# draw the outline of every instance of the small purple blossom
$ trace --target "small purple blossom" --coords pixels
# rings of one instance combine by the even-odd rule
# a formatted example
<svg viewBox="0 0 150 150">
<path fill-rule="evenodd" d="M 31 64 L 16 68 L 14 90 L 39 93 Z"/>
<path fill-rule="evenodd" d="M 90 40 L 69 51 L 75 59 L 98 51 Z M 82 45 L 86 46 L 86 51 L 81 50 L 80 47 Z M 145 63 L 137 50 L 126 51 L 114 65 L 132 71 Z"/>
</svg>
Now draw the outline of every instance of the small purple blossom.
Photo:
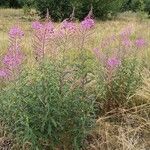
<svg viewBox="0 0 150 150">
<path fill-rule="evenodd" d="M 76 30 L 76 26 L 75 23 L 74 23 L 71 21 L 64 20 L 62 23 L 61 29 L 72 31 L 74 32 Z"/>
<path fill-rule="evenodd" d="M 37 21 L 36 21 L 32 23 L 32 27 L 33 29 L 41 32 L 41 34 L 45 32 L 45 31 L 51 33 L 53 33 L 54 27 L 52 23 L 53 22 L 47 22 L 43 24 Z"/>
<path fill-rule="evenodd" d="M 126 47 L 131 47 L 132 45 L 132 44 L 131 40 L 126 38 L 127 39 L 123 39 L 122 41 L 122 45 Z"/>
<path fill-rule="evenodd" d="M 107 61 L 107 64 L 108 68 L 112 70 L 118 67 L 121 63 L 121 62 L 118 58 L 114 57 L 110 57 Z"/>
<path fill-rule="evenodd" d="M 22 64 L 23 56 L 23 54 L 19 51 L 14 51 L 16 52 L 12 51 L 8 51 L 8 53 L 4 56 L 3 61 L 3 63 L 7 68 L 12 69 L 16 68 L 17 67 Z"/>
<path fill-rule="evenodd" d="M 131 28 L 130 26 L 122 30 L 120 34 L 122 39 L 126 39 L 126 38 L 130 37 L 133 31 L 132 30 L 132 26 Z"/>
<path fill-rule="evenodd" d="M 34 31 L 34 34 L 40 41 L 47 40 L 53 36 L 54 31 L 54 27 L 52 23 L 53 22 L 47 22 L 43 23 L 43 24 L 37 21 L 32 23 L 32 27 Z"/>
<path fill-rule="evenodd" d="M 144 39 L 142 38 L 140 38 L 135 41 L 135 46 L 139 48 L 143 47 L 146 43 Z"/>
<path fill-rule="evenodd" d="M 48 22 L 44 24 L 44 27 L 43 25 L 45 32 L 46 30 L 48 34 L 50 34 L 54 33 L 54 27 L 52 23 L 53 22 Z"/>
<path fill-rule="evenodd" d="M 9 74 L 8 72 L 9 71 L 4 68 L 3 68 L 1 69 L 0 70 L 0 78 L 7 78 Z"/>
<path fill-rule="evenodd" d="M 36 21 L 32 23 L 32 27 L 34 30 L 38 30 L 42 28 L 44 26 L 38 21 Z"/>
<path fill-rule="evenodd" d="M 82 28 L 88 30 L 92 28 L 93 26 L 94 28 L 95 23 L 93 19 L 91 18 L 86 17 L 81 23 Z"/>
<path fill-rule="evenodd" d="M 12 38 L 22 38 L 24 36 L 24 32 L 18 27 L 14 27 L 12 28 L 11 28 L 9 32 L 9 36 Z"/>
</svg>

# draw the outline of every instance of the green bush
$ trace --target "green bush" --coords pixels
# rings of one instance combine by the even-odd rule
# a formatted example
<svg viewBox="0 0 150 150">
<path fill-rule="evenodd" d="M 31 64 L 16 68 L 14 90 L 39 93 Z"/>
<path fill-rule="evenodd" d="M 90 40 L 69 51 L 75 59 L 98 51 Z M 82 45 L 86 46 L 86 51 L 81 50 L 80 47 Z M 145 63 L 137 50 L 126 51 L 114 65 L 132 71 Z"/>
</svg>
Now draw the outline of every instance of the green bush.
<svg viewBox="0 0 150 150">
<path fill-rule="evenodd" d="M 73 7 L 75 7 L 75 17 L 79 19 L 83 19 L 88 13 L 90 11 L 91 5 L 92 4 L 93 6 L 94 16 L 100 19 L 102 19 L 107 18 L 109 14 L 114 15 L 121 10 L 119 9 L 121 8 L 124 1 L 125 0 L 111 0 L 107 1 L 103 0 L 92 0 L 94 1 L 88 0 L 81 0 L 83 1 L 75 0 L 57 0 L 59 1 L 53 0 L 37 0 L 35 1 L 37 10 L 41 13 L 39 14 L 44 17 L 46 14 L 47 8 L 49 9 L 51 17 L 56 21 L 61 20 L 62 20 L 69 17 L 72 12 Z"/>
<path fill-rule="evenodd" d="M 52 149 L 55 147 L 67 149 L 80 149 L 82 145 L 83 140 L 86 136 L 87 132 L 91 127 L 93 118 L 92 116 L 93 112 L 93 102 L 88 99 L 83 99 L 81 87 L 77 87 L 73 89 L 70 88 L 69 83 L 63 84 L 63 93 L 60 89 L 60 74 L 55 65 L 51 62 L 46 62 L 41 64 L 39 69 L 35 71 L 32 71 L 32 74 L 28 71 L 13 85 L 5 90 L 0 94 L 2 102 L 1 103 L 1 107 L 3 110 L 0 115 L 3 116 L 3 119 L 8 125 L 11 129 L 12 133 L 18 137 L 19 137 L 20 142 L 26 143 L 27 141 L 32 143 L 31 149 L 42 149 L 47 148 Z"/>
<path fill-rule="evenodd" d="M 123 5 L 123 10 L 126 11 L 130 10 L 135 12 L 140 11 L 144 11 L 149 13 L 150 15 L 150 0 L 126 0 Z"/>
<path fill-rule="evenodd" d="M 137 59 L 135 58 L 129 58 L 124 60 L 123 60 L 121 65 L 111 79 L 111 81 L 108 81 L 108 80 L 105 70 L 101 69 L 99 69 L 99 73 L 97 73 L 98 76 L 96 77 L 97 89 L 97 100 L 101 103 L 103 111 L 101 112 L 106 111 L 107 112 L 111 110 L 116 108 L 125 107 L 132 103 L 131 100 L 131 96 L 133 96 L 140 85 L 141 83 L 140 65 Z"/>
<path fill-rule="evenodd" d="M 9 1 L 7 0 L 1 0 L 0 3 L 0 7 L 9 7 Z"/>
<path fill-rule="evenodd" d="M 0 2 L 0 6 L 3 7 L 10 8 L 8 7 L 13 8 L 21 8 L 26 5 L 29 7 L 30 6 L 34 5 L 34 0 L 1 0 Z"/>
<path fill-rule="evenodd" d="M 150 14 L 150 0 L 145 0 L 145 11 L 148 12 L 149 16 Z"/>
</svg>

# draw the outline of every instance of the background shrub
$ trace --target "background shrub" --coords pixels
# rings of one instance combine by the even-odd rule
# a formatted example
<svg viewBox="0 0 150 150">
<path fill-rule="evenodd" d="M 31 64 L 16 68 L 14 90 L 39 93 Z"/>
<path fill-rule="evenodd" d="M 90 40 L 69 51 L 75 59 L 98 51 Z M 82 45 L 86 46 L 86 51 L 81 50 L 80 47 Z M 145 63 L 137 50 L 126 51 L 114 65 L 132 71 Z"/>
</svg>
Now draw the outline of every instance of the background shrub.
<svg viewBox="0 0 150 150">
<path fill-rule="evenodd" d="M 0 6 L 2 7 L 21 8 L 27 8 L 36 7 L 36 8 L 39 12 L 39 14 L 43 17 L 45 17 L 47 11 L 47 7 L 49 9 L 50 13 L 51 16 L 54 21 L 64 20 L 64 19 L 69 17 L 72 12 L 72 11 L 75 6 L 75 17 L 81 20 L 82 19 L 87 15 L 91 8 L 91 3 L 93 6 L 93 12 L 95 17 L 99 19 L 106 19 L 110 17 L 117 16 L 115 15 L 119 12 L 121 12 L 121 10 L 126 11 L 130 10 L 135 12 L 140 11 L 145 11 L 149 13 L 150 15 L 150 8 L 149 10 L 150 4 L 150 0 L 106 0 L 108 1 L 102 0 L 81 0 L 83 1 L 77 0 L 1 0 L 0 2 Z"/>
<path fill-rule="evenodd" d="M 33 6 L 33 5 L 35 1 L 33 0 L 1 0 L 0 3 L 0 7 L 5 7 L 10 8 L 8 7 L 13 8 L 21 8 L 25 6 L 26 4 L 29 8 L 29 6 Z"/>
<path fill-rule="evenodd" d="M 148 12 L 149 16 L 150 14 L 150 0 L 145 0 L 145 11 Z"/>
<path fill-rule="evenodd" d="M 124 0 L 123 9 L 125 11 L 126 11 L 130 10 L 135 12 L 140 11 L 144 11 L 150 13 L 150 8 L 149 10 L 150 6 L 150 0 L 126 0 L 125 2 Z"/>
<path fill-rule="evenodd" d="M 56 21 L 66 19 L 64 18 L 68 18 L 72 11 L 73 7 L 75 7 L 76 8 L 75 13 L 75 17 L 79 19 L 83 19 L 88 13 L 90 11 L 91 5 L 92 4 L 93 6 L 94 16 L 100 19 L 103 19 L 108 17 L 108 13 L 109 14 L 113 15 L 120 11 L 121 8 L 124 1 L 125 0 L 118 0 L 110 1 L 112 0 L 107 1 L 101 0 L 81 0 L 83 1 L 75 0 L 60 0 L 56 2 L 56 0 L 37 0 L 35 1 L 37 10 L 39 11 L 42 16 L 45 16 L 47 8 L 49 9 L 51 17 Z"/>
</svg>

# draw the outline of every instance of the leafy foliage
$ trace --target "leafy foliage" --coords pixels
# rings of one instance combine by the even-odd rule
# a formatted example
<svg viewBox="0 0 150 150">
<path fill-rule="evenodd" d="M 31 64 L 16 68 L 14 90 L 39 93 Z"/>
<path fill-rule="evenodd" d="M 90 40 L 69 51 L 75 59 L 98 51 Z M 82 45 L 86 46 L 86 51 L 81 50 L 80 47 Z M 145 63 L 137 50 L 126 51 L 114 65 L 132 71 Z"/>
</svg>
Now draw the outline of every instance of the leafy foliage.
<svg viewBox="0 0 150 150">
<path fill-rule="evenodd" d="M 106 2 L 107 1 L 101 0 L 92 0 L 94 1 L 88 0 L 81 0 L 83 1 L 75 0 L 60 0 L 56 2 L 56 0 L 47 0 L 43 1 L 41 0 L 37 0 L 36 3 L 37 9 L 43 17 L 44 16 L 45 16 L 47 8 L 49 9 L 51 17 L 55 20 L 62 20 L 69 17 L 72 11 L 73 7 L 75 7 L 75 17 L 79 19 L 83 19 L 88 13 L 91 8 L 91 5 L 93 5 L 94 16 L 98 18 L 103 19 L 107 18 L 109 14 L 113 15 L 119 12 L 124 0 L 116 0 L 112 1 L 110 0 Z"/>
<path fill-rule="evenodd" d="M 85 99 L 83 100 L 81 96 L 83 91 L 78 87 L 71 91 L 69 85 L 64 85 L 63 88 L 65 93 L 60 92 L 60 82 L 59 73 L 53 64 L 48 62 L 44 62 L 37 71 L 32 73 L 32 75 L 28 74 L 22 76 L 20 80 L 16 83 L 15 87 L 13 86 L 5 90 L 2 97 L 3 101 L 1 104 L 3 109 L 9 108 L 5 111 L 4 111 L 5 121 L 9 123 L 9 125 L 15 134 L 16 134 L 21 138 L 20 141 L 29 142 L 33 143 L 32 147 L 33 149 L 40 148 L 44 148 L 44 142 L 48 143 L 47 147 L 51 148 L 58 147 L 74 148 L 76 149 L 81 147 L 82 143 L 87 131 L 91 128 L 92 122 L 93 107 L 92 104 L 93 102 Z M 5 93 L 5 92 L 7 92 L 7 97 Z"/>
</svg>

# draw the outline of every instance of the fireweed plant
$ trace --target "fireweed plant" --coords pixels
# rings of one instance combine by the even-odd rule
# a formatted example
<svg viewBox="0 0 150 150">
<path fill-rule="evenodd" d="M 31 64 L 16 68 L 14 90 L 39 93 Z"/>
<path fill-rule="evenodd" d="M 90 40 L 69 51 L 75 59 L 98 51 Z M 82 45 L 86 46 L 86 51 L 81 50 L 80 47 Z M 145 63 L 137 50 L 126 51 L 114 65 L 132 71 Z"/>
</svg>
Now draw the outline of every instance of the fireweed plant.
<svg viewBox="0 0 150 150">
<path fill-rule="evenodd" d="M 107 112 L 120 107 L 125 107 L 130 106 L 128 105 L 132 103 L 132 97 L 135 93 L 136 89 L 140 86 L 141 81 L 142 63 L 138 58 L 138 56 L 142 49 L 147 45 L 146 41 L 142 38 L 137 37 L 133 39 L 132 36 L 134 33 L 133 29 L 131 27 L 127 27 L 117 35 L 114 35 L 107 38 L 103 40 L 98 48 L 93 49 L 93 53 L 96 58 L 96 62 L 97 66 L 95 73 L 95 79 L 97 84 L 96 86 L 97 100 L 100 104 L 100 108 L 102 108 L 103 109 L 99 112 Z"/>
<path fill-rule="evenodd" d="M 56 149 L 54 148 L 63 149 L 80 149 L 84 147 L 83 141 L 94 123 L 94 99 L 87 93 L 85 88 L 88 69 L 86 62 L 88 61 L 85 43 L 90 34 L 91 31 L 95 24 L 93 19 L 88 17 L 80 23 L 76 23 L 72 21 L 65 20 L 58 26 L 54 26 L 52 22 L 48 20 L 45 22 L 41 22 L 37 21 L 32 23 L 33 35 L 33 55 L 35 59 L 35 67 L 33 70 L 29 70 L 27 65 L 19 75 L 20 70 L 18 69 L 22 62 L 20 47 L 20 41 L 23 37 L 23 33 L 19 28 L 15 28 L 15 33 L 13 30 L 13 38 L 11 35 L 11 47 L 13 47 L 13 53 L 8 53 L 13 57 L 15 56 L 15 62 L 11 65 L 11 69 L 15 68 L 18 78 L 13 78 L 9 81 L 16 83 L 2 89 L 0 96 L 1 101 L 2 100 L 1 106 L 2 110 L 1 112 L 2 120 L 7 123 L 11 131 L 22 145 L 31 149 Z M 1 72 L 3 81 L 4 73 Z M 70 53 L 75 54 L 73 58 L 71 54 Z M 6 66 L 6 61 L 3 62 Z M 21 150 L 24 147 L 20 147 Z"/>
<path fill-rule="evenodd" d="M 84 140 L 87 135 L 89 130 L 93 128 L 95 117 L 95 112 L 97 112 L 95 105 L 100 104 L 101 112 L 106 112 L 112 109 L 126 106 L 136 89 L 139 85 L 141 80 L 140 74 L 141 64 L 137 56 L 140 51 L 146 46 L 146 42 L 142 37 L 135 38 L 131 37 L 134 33 L 133 29 L 129 27 L 125 29 L 118 34 L 104 39 L 98 47 L 92 50 L 94 55 L 91 55 L 91 50 L 88 49 L 88 41 L 95 27 L 95 21 L 88 15 L 80 24 L 67 19 L 58 25 L 56 25 L 48 19 L 44 22 L 36 21 L 32 23 L 32 35 L 34 66 L 32 70 L 27 65 L 23 64 L 25 58 L 22 49 L 22 44 L 21 44 L 24 34 L 22 30 L 18 27 L 14 27 L 10 30 L 9 35 L 10 42 L 7 52 L 2 58 L 2 63 L 0 71 L 0 80 L 4 83 L 15 83 L 7 85 L 1 89 L 0 98 L 0 119 L 6 123 L 10 130 L 16 138 L 17 142 L 20 142 L 20 149 L 28 148 L 32 150 L 43 149 L 57 149 L 76 150 L 84 148 Z"/>
<path fill-rule="evenodd" d="M 18 75 L 21 69 L 21 66 L 23 62 L 25 57 L 24 58 L 24 53 L 22 51 L 22 39 L 24 35 L 23 31 L 19 28 L 19 27 L 15 26 L 11 28 L 9 32 L 9 46 L 7 51 L 5 55 L 1 58 L 2 60 L 2 62 L 0 70 L 0 81 L 4 83 L 4 81 L 14 80 Z"/>
</svg>

